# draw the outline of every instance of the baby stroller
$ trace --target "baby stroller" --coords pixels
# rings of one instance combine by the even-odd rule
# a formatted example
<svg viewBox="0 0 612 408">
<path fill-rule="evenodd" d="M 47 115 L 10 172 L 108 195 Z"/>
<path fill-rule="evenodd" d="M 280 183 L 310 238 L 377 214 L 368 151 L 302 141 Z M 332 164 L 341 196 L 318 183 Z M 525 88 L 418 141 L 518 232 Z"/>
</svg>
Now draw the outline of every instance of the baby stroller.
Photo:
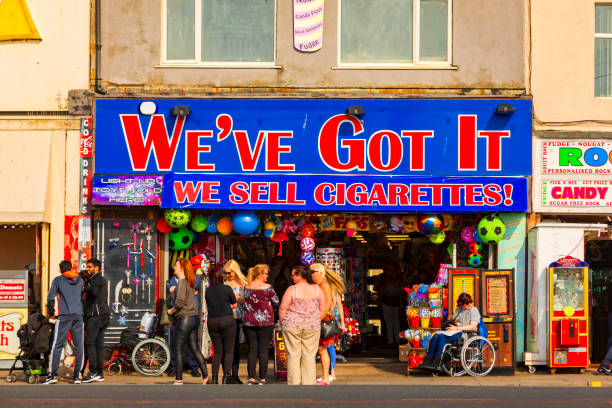
<svg viewBox="0 0 612 408">
<path fill-rule="evenodd" d="M 12 365 L 6 378 L 7 382 L 15 382 L 17 379 L 15 372 L 17 362 L 21 362 L 21 368 L 28 383 L 33 384 L 41 382 L 47 374 L 48 360 L 51 343 L 53 328 L 46 317 L 39 313 L 34 313 L 28 317 L 27 323 L 21 326 L 17 332 L 20 343 L 20 351 Z"/>
</svg>

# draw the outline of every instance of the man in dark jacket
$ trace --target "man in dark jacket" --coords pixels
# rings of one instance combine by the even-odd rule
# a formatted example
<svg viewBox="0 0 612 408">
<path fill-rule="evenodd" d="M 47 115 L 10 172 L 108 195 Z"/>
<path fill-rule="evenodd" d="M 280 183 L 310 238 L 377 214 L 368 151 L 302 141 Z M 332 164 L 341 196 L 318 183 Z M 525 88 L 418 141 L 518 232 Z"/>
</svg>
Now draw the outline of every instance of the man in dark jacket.
<svg viewBox="0 0 612 408">
<path fill-rule="evenodd" d="M 61 354 L 69 332 L 71 334 L 75 349 L 74 383 L 79 385 L 83 361 L 83 309 L 81 301 L 81 295 L 83 287 L 83 282 L 76 271 L 72 271 L 72 265 L 70 261 L 64 260 L 59 265 L 61 275 L 53 279 L 52 283 L 47 296 L 47 307 L 49 316 L 57 316 L 54 332 L 54 338 L 49 367 L 49 374 L 44 384 L 52 384 L 57 383 L 57 375 Z M 55 308 L 55 296 L 59 296 L 59 302 L 57 314 Z"/>
<path fill-rule="evenodd" d="M 100 260 L 91 258 L 87 262 L 86 267 L 88 274 L 88 280 L 84 290 L 85 294 L 86 316 L 86 343 L 89 360 L 89 372 L 83 379 L 84 384 L 95 381 L 104 382 L 103 367 L 105 357 L 104 346 L 104 333 L 109 323 L 110 311 L 107 298 L 108 293 L 107 282 L 105 278 L 99 273 L 101 265 Z"/>
</svg>

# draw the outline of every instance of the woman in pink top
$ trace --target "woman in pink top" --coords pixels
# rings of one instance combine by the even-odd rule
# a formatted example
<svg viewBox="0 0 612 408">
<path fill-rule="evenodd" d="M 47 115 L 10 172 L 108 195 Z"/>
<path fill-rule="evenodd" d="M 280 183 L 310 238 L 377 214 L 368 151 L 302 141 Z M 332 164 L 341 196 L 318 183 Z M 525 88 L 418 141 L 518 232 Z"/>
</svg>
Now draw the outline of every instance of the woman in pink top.
<svg viewBox="0 0 612 408">
<path fill-rule="evenodd" d="M 316 355 L 318 347 L 320 332 L 320 321 L 325 308 L 325 300 L 322 290 L 312 280 L 311 271 L 300 265 L 294 267 L 291 274 L 294 284 L 287 289 L 283 297 L 279 311 L 279 315 L 287 354 L 288 385 L 311 385 L 316 383 Z"/>
</svg>

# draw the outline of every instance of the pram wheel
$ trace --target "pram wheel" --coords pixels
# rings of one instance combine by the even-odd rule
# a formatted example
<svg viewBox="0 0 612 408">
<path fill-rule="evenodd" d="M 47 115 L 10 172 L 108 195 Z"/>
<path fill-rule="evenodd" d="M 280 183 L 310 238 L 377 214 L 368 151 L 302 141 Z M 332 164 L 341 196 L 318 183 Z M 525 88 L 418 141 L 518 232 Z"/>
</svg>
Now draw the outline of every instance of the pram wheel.
<svg viewBox="0 0 612 408">
<path fill-rule="evenodd" d="M 11 382 L 16 382 L 17 378 L 15 374 L 9 374 L 8 376 L 7 374 L 6 381 L 10 383 Z"/>
<path fill-rule="evenodd" d="M 120 375 L 122 371 L 122 369 L 121 364 L 120 364 L 116 362 L 112 362 L 114 363 L 109 364 L 107 368 L 109 375 L 113 376 Z"/>
<path fill-rule="evenodd" d="M 27 376 L 27 382 L 30 384 L 34 384 L 36 383 L 36 379 L 34 375 L 31 375 Z"/>
</svg>

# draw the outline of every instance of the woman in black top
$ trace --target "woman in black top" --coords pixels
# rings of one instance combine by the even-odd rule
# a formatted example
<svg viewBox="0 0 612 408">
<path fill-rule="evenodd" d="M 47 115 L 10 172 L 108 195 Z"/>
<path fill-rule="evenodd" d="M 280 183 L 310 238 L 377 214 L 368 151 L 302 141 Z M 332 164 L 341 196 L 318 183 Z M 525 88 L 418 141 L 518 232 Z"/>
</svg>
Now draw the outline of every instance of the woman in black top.
<svg viewBox="0 0 612 408">
<path fill-rule="evenodd" d="M 224 274 L 222 268 L 218 268 L 211 274 L 210 287 L 206 290 L 205 297 L 208 309 L 208 328 L 214 349 L 214 353 L 212 361 L 212 384 L 218 384 L 218 373 L 222 356 L 224 359 L 224 370 L 222 383 L 227 384 L 228 380 L 231 376 L 231 370 L 236 330 L 236 326 L 232 309 L 237 307 L 237 301 L 232 288 L 224 284 Z"/>
</svg>

